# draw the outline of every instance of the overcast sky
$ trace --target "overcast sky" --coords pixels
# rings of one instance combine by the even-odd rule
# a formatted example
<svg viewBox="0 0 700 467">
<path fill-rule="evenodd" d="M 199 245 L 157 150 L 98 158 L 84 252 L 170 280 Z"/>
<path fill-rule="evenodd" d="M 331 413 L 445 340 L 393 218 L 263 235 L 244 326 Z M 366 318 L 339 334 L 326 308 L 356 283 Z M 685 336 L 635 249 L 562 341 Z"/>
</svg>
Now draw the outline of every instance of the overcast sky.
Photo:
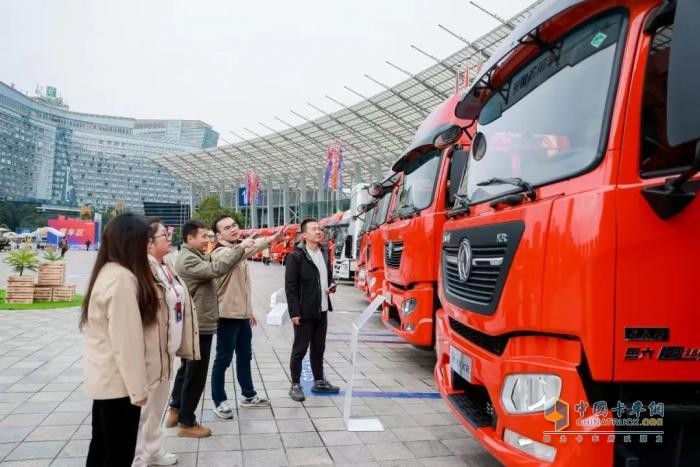
<svg viewBox="0 0 700 467">
<path fill-rule="evenodd" d="M 37 84 L 56 86 L 73 111 L 140 118 L 200 119 L 212 125 L 228 141 L 236 140 L 229 130 L 246 136 L 243 126 L 261 133 L 270 133 L 256 123 L 261 121 L 276 129 L 284 128 L 272 117 L 276 115 L 296 125 L 302 121 L 288 113 L 291 108 L 312 119 L 321 115 L 305 103 L 310 102 L 329 112 L 339 108 L 323 96 L 327 94 L 349 105 L 360 99 L 342 88 L 344 84 L 368 96 L 383 90 L 362 76 L 366 73 L 392 86 L 407 77 L 383 63 L 386 59 L 415 73 L 434 63 L 409 47 L 411 43 L 443 59 L 464 45 L 437 27 L 439 23 L 468 39 L 475 39 L 499 23 L 464 0 L 356 0 L 350 1 L 316 0 L 279 1 L 189 0 L 1 0 L 0 10 L 3 26 L 0 35 L 0 80 L 32 94 Z M 478 4 L 503 17 L 509 17 L 531 4 L 533 0 L 477 0 Z"/>
</svg>

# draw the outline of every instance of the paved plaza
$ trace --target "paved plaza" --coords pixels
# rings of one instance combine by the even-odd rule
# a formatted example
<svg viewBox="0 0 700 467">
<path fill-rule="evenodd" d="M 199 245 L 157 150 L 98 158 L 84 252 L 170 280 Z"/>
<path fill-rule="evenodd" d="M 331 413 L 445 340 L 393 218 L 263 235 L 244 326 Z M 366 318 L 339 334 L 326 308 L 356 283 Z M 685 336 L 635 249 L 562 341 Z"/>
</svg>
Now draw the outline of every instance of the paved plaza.
<svg viewBox="0 0 700 467">
<path fill-rule="evenodd" d="M 434 353 L 419 350 L 396 339 L 374 315 L 363 329 L 358 353 L 353 416 L 376 416 L 386 428 L 384 432 L 355 433 L 346 431 L 342 416 L 343 397 L 312 396 L 307 387 L 307 400 L 302 404 L 288 399 L 289 378 L 288 365 L 293 333 L 289 320 L 282 327 L 262 325 L 255 327 L 253 372 L 256 389 L 272 400 L 271 409 L 237 409 L 233 420 L 222 421 L 212 413 L 209 385 L 196 415 L 213 430 L 213 437 L 198 440 L 175 437 L 175 429 L 166 429 L 165 447 L 179 455 L 179 466 L 280 466 L 289 465 L 444 466 L 455 465 L 492 466 L 497 464 L 457 422 L 437 394 L 432 375 Z M 0 311 L 0 466 L 83 466 L 90 437 L 90 400 L 84 392 L 81 360 L 82 339 L 78 329 L 78 309 L 42 311 Z M 349 345 L 351 325 L 368 302 L 351 285 L 340 285 L 334 301 L 335 311 L 330 316 L 325 370 L 329 380 L 345 389 L 350 376 Z M 256 315 L 263 324 L 270 304 L 270 294 L 283 286 L 283 267 L 253 263 L 251 269 Z M 94 252 L 68 251 L 67 279 L 84 291 L 95 256 Z M 228 397 L 239 399 L 234 374 L 227 374 Z M 0 262 L 0 288 L 10 270 Z"/>
</svg>

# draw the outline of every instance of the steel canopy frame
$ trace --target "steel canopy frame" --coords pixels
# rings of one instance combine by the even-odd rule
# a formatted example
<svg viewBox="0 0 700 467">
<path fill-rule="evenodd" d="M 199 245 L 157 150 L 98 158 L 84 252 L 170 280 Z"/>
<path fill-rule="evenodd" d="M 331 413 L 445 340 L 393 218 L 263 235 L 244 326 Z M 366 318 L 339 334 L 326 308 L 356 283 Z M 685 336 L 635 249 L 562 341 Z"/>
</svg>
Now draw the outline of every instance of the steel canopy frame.
<svg viewBox="0 0 700 467">
<path fill-rule="evenodd" d="M 298 189 L 320 189 L 316 175 L 325 165 L 325 151 L 327 145 L 340 141 L 344 149 L 343 180 L 351 181 L 355 167 L 360 167 L 363 172 L 374 173 L 377 166 L 386 172 L 408 143 L 427 114 L 445 98 L 455 92 L 455 70 L 466 70 L 473 77 L 477 72 L 479 55 L 487 57 L 495 51 L 500 43 L 542 0 L 538 0 L 523 11 L 508 20 L 503 20 L 473 2 L 475 7 L 501 23 L 494 29 L 471 42 L 440 26 L 460 41 L 464 47 L 441 61 L 412 45 L 412 47 L 437 63 L 414 75 L 387 61 L 390 66 L 407 74 L 408 78 L 390 88 L 369 76 L 365 76 L 384 89 L 369 98 L 345 86 L 352 93 L 363 98 L 360 102 L 348 106 L 332 98 L 327 98 L 343 108 L 331 113 L 310 105 L 324 115 L 312 120 L 294 111 L 291 112 L 303 121 L 295 126 L 275 116 L 286 128 L 278 131 L 264 124 L 259 125 L 270 134 L 262 135 L 246 128 L 255 138 L 196 151 L 155 156 L 153 160 L 203 191 L 219 190 L 223 186 L 243 181 L 247 171 L 254 170 L 265 180 L 274 179 L 273 189 L 282 189 L 285 175 L 299 183 Z"/>
</svg>

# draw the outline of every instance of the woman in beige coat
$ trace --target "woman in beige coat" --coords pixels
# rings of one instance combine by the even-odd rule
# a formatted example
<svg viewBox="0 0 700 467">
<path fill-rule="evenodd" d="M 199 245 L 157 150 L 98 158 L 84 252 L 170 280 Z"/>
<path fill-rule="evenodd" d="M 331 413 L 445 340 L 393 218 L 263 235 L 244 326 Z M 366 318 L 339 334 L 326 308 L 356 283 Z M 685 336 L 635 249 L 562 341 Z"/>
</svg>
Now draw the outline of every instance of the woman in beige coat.
<svg viewBox="0 0 700 467">
<path fill-rule="evenodd" d="M 158 349 L 160 357 L 160 376 L 152 385 L 148 402 L 142 409 L 135 455 L 133 467 L 145 467 L 151 465 L 163 466 L 176 464 L 178 460 L 176 455 L 165 450 L 162 446 L 162 414 L 167 405 L 171 380 L 174 374 L 174 355 L 191 360 L 199 360 L 199 340 L 197 319 L 188 290 L 165 259 L 169 253 L 171 244 L 165 228 L 158 219 L 151 219 L 149 223 L 149 234 L 148 257 L 152 273 L 156 283 L 159 301 L 158 314 L 158 325 L 153 334 L 153 340 L 159 344 Z"/>
<path fill-rule="evenodd" d="M 128 212 L 115 217 L 106 227 L 83 304 L 80 325 L 85 337 L 83 358 L 86 388 L 93 401 L 92 412 L 92 434 L 86 466 L 129 466 L 133 462 L 141 409 L 147 402 L 150 387 L 160 376 L 159 354 L 153 351 L 153 342 L 147 338 L 157 326 L 158 298 L 156 287 L 148 262 L 147 253 L 149 226 L 143 217 Z"/>
</svg>

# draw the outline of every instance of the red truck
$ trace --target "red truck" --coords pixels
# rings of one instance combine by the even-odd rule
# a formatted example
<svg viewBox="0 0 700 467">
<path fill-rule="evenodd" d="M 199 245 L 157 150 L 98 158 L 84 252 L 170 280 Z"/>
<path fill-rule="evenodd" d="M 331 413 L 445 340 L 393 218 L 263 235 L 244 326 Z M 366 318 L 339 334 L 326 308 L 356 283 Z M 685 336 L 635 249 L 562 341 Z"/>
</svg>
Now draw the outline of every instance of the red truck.
<svg viewBox="0 0 700 467">
<path fill-rule="evenodd" d="M 700 336 L 695 271 L 700 263 L 700 202 L 695 199 L 700 180 L 696 175 L 700 167 L 700 3 L 696 0 L 572 1 L 545 2 L 511 32 L 455 107 L 457 117 L 476 121 L 469 159 L 443 231 L 439 291 L 442 309 L 438 311 L 435 378 L 438 388 L 456 416 L 485 448 L 505 465 L 620 466 L 700 466 Z M 441 135 L 440 147 L 448 146 L 462 130 L 456 126 Z"/>
<path fill-rule="evenodd" d="M 367 262 L 369 238 L 367 235 L 371 221 L 371 213 L 376 205 L 376 199 L 368 204 L 363 219 L 363 224 L 359 236 L 359 250 L 357 262 L 357 272 L 354 277 L 354 286 L 366 296 L 368 292 L 367 285 Z"/>
<path fill-rule="evenodd" d="M 460 95 L 454 95 L 438 106 L 420 126 L 412 143 L 401 158 L 393 166 L 394 173 L 401 175 L 396 191 L 396 198 L 387 222 L 380 229 L 384 246 L 384 277 L 383 294 L 387 299 L 383 305 L 382 320 L 390 330 L 417 347 L 432 348 L 434 343 L 434 317 L 439 305 L 437 291 L 438 269 L 441 247 L 440 241 L 447 208 L 451 205 L 447 188 L 450 184 L 449 172 L 454 160 L 464 164 L 464 147 L 451 147 L 445 150 L 437 149 L 434 144 L 435 137 L 454 125 L 462 126 L 468 122 L 454 117 L 454 110 Z M 470 143 L 467 131 L 460 134 L 460 143 L 465 146 Z M 460 153 L 463 157 L 453 158 L 453 153 Z"/>
<path fill-rule="evenodd" d="M 400 174 L 395 174 L 382 182 L 373 183 L 369 187 L 369 193 L 373 197 L 373 201 L 363 207 L 357 209 L 364 214 L 364 219 L 360 242 L 360 257 L 358 261 L 358 273 L 356 277 L 356 286 L 362 290 L 370 302 L 378 295 L 383 293 L 384 279 L 384 243 L 382 229 L 388 219 L 388 215 L 395 202 L 397 182 L 400 178 Z"/>
<path fill-rule="evenodd" d="M 295 246 L 301 239 L 300 224 L 290 224 L 283 227 L 285 231 L 282 241 L 273 244 L 271 250 L 271 256 L 272 260 L 281 264 L 286 264 L 286 256 L 292 252 Z"/>
</svg>

